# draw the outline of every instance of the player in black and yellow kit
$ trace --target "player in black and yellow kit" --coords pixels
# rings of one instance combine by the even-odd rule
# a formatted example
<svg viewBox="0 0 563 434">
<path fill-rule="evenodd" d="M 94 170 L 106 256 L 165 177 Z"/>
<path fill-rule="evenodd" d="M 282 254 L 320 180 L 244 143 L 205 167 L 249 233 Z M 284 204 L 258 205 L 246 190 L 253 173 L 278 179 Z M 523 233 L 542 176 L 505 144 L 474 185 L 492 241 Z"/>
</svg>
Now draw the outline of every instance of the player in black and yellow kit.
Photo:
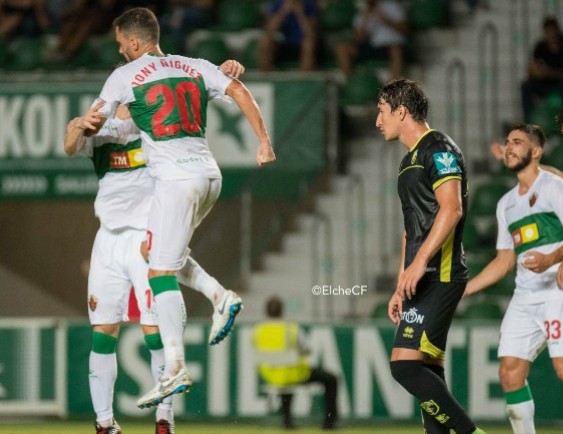
<svg viewBox="0 0 563 434">
<path fill-rule="evenodd" d="M 467 199 L 467 178 L 463 157 L 457 145 L 446 134 L 430 129 L 426 121 L 429 103 L 419 85 L 411 80 L 402 79 L 389 82 L 380 90 L 376 124 L 386 140 L 399 140 L 409 151 L 401 163 L 398 179 L 398 188 L 404 216 L 405 232 L 402 245 L 402 258 L 397 287 L 389 303 L 388 312 L 390 318 L 398 327 L 390 362 L 392 375 L 407 391 L 420 400 L 426 434 L 447 434 L 451 429 L 460 434 L 483 434 L 448 390 L 445 380 L 443 365 L 447 336 L 456 307 L 463 294 L 467 281 L 467 274 L 461 242 Z"/>
</svg>

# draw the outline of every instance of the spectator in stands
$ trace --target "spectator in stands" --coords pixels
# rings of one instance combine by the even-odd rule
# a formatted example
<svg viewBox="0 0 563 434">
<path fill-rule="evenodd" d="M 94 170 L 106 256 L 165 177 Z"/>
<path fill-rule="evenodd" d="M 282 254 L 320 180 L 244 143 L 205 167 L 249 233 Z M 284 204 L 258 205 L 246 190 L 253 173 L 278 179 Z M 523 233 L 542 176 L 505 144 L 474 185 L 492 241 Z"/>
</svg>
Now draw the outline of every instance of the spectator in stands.
<svg viewBox="0 0 563 434">
<path fill-rule="evenodd" d="M 266 9 L 266 20 L 264 32 L 259 44 L 259 68 L 264 71 L 271 71 L 276 63 L 281 61 L 298 59 L 301 71 L 310 71 L 314 69 L 316 60 L 317 38 L 317 25 L 318 11 L 315 0 L 274 0 Z"/>
<path fill-rule="evenodd" d="M 206 27 L 211 24 L 215 10 L 216 4 L 215 0 L 169 0 L 169 11 L 163 16 L 162 23 L 162 30 L 169 33 L 173 40 L 175 45 L 184 53 L 185 42 L 188 35 L 195 30 Z"/>
<path fill-rule="evenodd" d="M 66 15 L 68 10 L 73 6 L 74 0 L 46 0 L 47 13 L 51 22 L 51 30 L 58 34 L 61 31 L 64 18 Z"/>
<path fill-rule="evenodd" d="M 118 16 L 122 6 L 120 0 L 74 0 L 73 4 L 66 12 L 63 21 L 56 48 L 45 53 L 45 60 L 50 63 L 58 63 L 63 62 L 76 54 L 92 34 L 102 34 L 111 30 L 113 19 Z"/>
<path fill-rule="evenodd" d="M 340 69 L 348 76 L 352 73 L 355 62 L 369 59 L 378 60 L 389 60 L 390 74 L 393 79 L 400 78 L 403 72 L 404 62 L 404 49 L 408 27 L 405 11 L 400 4 L 392 0 L 365 0 L 363 8 L 354 18 L 355 38 L 350 42 L 342 42 L 337 45 L 335 51 L 337 63 Z"/>
<path fill-rule="evenodd" d="M 535 46 L 532 58 L 528 66 L 528 79 L 522 83 L 521 89 L 522 103 L 524 115 L 524 119 L 529 122 L 532 109 L 537 102 L 548 95 L 553 92 L 563 92 L 563 35 L 556 19 L 552 17 L 549 17 L 544 20 L 543 27 L 543 37 Z"/>
<path fill-rule="evenodd" d="M 45 6 L 44 0 L 0 0 L 0 39 L 5 39 L 14 33 L 20 30 L 25 34 L 30 35 L 34 35 L 38 30 L 45 31 L 49 28 L 50 23 Z"/>
<path fill-rule="evenodd" d="M 319 383 L 324 386 L 325 394 L 325 413 L 323 425 L 323 429 L 334 429 L 337 418 L 337 379 L 335 375 L 320 368 L 312 368 L 306 358 L 310 351 L 305 342 L 300 328 L 297 323 L 282 320 L 283 314 L 283 304 L 280 298 L 274 296 L 267 301 L 266 309 L 269 320 L 256 325 L 254 330 L 253 339 L 260 376 L 266 383 L 279 388 L 281 395 L 283 426 L 288 429 L 294 428 L 291 412 L 292 394 L 282 388 L 309 383 Z"/>
</svg>

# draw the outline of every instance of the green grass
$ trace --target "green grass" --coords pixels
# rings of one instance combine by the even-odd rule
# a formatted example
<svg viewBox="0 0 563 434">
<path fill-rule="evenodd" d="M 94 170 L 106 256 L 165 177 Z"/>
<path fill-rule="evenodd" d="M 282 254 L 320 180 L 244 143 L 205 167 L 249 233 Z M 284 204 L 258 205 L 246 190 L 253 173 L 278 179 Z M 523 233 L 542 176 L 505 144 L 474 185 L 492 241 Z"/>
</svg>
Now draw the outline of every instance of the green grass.
<svg viewBox="0 0 563 434">
<path fill-rule="evenodd" d="M 260 422 L 240 422 L 235 420 L 228 422 L 211 422 L 207 423 L 183 421 L 177 421 L 176 434 L 252 434 L 256 433 L 265 434 L 284 434 L 288 432 L 274 426 L 275 421 L 271 420 Z M 93 421 L 56 421 L 22 420 L 18 422 L 0 423 L 0 434 L 94 434 Z M 412 424 L 398 424 L 386 422 L 374 422 L 370 424 L 348 424 L 344 421 L 337 432 L 348 434 L 422 434 L 422 427 Z M 140 422 L 136 420 L 120 422 L 124 434 L 154 434 L 154 428 L 152 421 Z M 486 430 L 488 434 L 513 434 L 507 421 L 505 424 L 481 424 L 480 427 Z M 307 423 L 298 421 L 300 428 L 289 432 L 297 434 L 327 434 L 309 421 Z M 561 434 L 561 427 L 540 427 L 536 430 L 538 434 Z"/>
</svg>

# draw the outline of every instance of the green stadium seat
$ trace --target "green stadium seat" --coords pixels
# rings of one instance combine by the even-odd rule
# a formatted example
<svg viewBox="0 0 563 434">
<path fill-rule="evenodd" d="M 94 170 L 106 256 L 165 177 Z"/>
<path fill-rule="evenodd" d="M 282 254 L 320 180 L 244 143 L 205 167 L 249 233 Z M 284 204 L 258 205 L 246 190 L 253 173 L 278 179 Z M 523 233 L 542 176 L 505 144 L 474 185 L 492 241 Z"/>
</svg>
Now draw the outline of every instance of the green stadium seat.
<svg viewBox="0 0 563 434">
<path fill-rule="evenodd" d="M 464 309 L 463 314 L 463 318 L 468 319 L 502 319 L 503 315 L 503 310 L 500 305 L 496 302 L 491 300 L 475 301 Z"/>
<path fill-rule="evenodd" d="M 242 53 L 242 57 L 241 61 L 243 65 L 244 65 L 246 69 L 257 69 L 259 65 L 259 55 L 258 51 L 259 47 L 259 39 L 251 39 L 246 45 Z"/>
<path fill-rule="evenodd" d="M 125 61 L 122 55 L 119 54 L 119 49 L 118 45 L 113 37 L 107 37 L 100 40 L 95 49 L 93 55 L 94 61 L 90 63 L 90 68 L 109 71 L 120 63 Z"/>
<path fill-rule="evenodd" d="M 219 6 L 217 17 L 217 25 L 213 27 L 214 30 L 221 31 L 238 31 L 250 28 L 258 27 L 260 24 L 260 14 L 256 4 L 247 0 L 224 0 Z"/>
<path fill-rule="evenodd" d="M 474 219 L 467 219 L 464 226 L 464 230 L 462 238 L 463 246 L 466 251 L 474 251 L 478 250 L 481 244 L 480 243 L 479 234 Z"/>
<path fill-rule="evenodd" d="M 373 71 L 367 68 L 358 68 L 348 79 L 347 83 L 342 90 L 341 101 L 343 105 L 364 105 L 376 102 L 381 82 Z"/>
<path fill-rule="evenodd" d="M 558 169 L 563 171 L 563 144 L 559 144 L 551 150 L 542 160 L 542 163 L 552 166 Z"/>
<path fill-rule="evenodd" d="M 411 0 L 407 12 L 408 20 L 410 27 L 414 30 L 426 30 L 433 27 L 446 26 L 448 22 L 448 15 L 447 2 L 439 0 Z"/>
<path fill-rule="evenodd" d="M 219 65 L 225 61 L 225 60 L 231 58 L 226 44 L 223 39 L 214 35 L 213 36 L 203 39 L 196 43 L 189 55 L 194 58 L 203 58 L 215 64 Z"/>
<path fill-rule="evenodd" d="M 0 39 L 0 69 L 4 69 L 6 67 L 7 57 L 7 47 L 5 41 L 4 41 Z"/>
<path fill-rule="evenodd" d="M 328 4 L 324 10 L 322 10 L 320 17 L 320 23 L 322 31 L 337 31 L 347 29 L 352 27 L 353 19 L 356 13 L 356 9 L 354 3 L 349 0 L 334 0 Z"/>
<path fill-rule="evenodd" d="M 510 189 L 504 184 L 492 180 L 488 182 L 477 186 L 474 192 L 471 196 L 472 197 L 469 211 L 472 216 L 496 216 L 496 207 L 499 199 Z"/>
<path fill-rule="evenodd" d="M 529 117 L 529 123 L 535 124 L 541 127 L 548 138 L 549 137 L 560 134 L 559 130 L 555 126 L 554 117 L 563 110 L 563 96 L 556 92 L 550 94 L 542 100 L 537 102 L 531 109 Z"/>
<path fill-rule="evenodd" d="M 162 51 L 166 54 L 179 54 L 183 51 L 183 47 L 179 47 L 175 41 L 173 37 L 167 34 L 162 34 L 160 38 L 159 44 Z"/>
<path fill-rule="evenodd" d="M 372 319 L 373 318 L 388 318 L 388 302 L 379 302 L 374 308 L 371 314 Z"/>
<path fill-rule="evenodd" d="M 14 71 L 32 71 L 42 66 L 42 56 L 43 44 L 41 39 L 37 38 L 19 37 L 12 45 L 7 57 L 6 69 Z"/>
<path fill-rule="evenodd" d="M 515 288 L 515 280 L 516 274 L 514 270 L 512 272 L 508 273 L 505 277 L 495 284 L 486 290 L 489 295 L 498 296 L 503 296 L 508 297 L 512 296 Z"/>
</svg>

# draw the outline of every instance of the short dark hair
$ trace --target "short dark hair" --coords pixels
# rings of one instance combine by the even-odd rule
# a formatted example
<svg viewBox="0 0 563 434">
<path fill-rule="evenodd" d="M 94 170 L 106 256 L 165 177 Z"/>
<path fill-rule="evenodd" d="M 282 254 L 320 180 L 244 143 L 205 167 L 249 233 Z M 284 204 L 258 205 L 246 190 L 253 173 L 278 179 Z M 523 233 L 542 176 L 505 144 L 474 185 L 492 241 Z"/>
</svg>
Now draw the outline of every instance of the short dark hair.
<svg viewBox="0 0 563 434">
<path fill-rule="evenodd" d="M 391 107 L 391 112 L 393 112 L 401 105 L 405 107 L 415 121 L 422 122 L 426 121 L 428 112 L 428 100 L 419 84 L 413 80 L 405 79 L 397 79 L 389 82 L 381 88 L 378 99 L 387 102 Z"/>
<path fill-rule="evenodd" d="M 543 149 L 546 141 L 546 137 L 542 129 L 538 125 L 532 124 L 520 123 L 516 123 L 510 126 L 509 132 L 516 130 L 520 131 L 524 133 L 534 142 Z"/>
<path fill-rule="evenodd" d="M 282 316 L 283 312 L 283 305 L 282 301 L 279 297 L 275 296 L 274 296 L 269 299 L 268 300 L 266 306 L 266 312 L 268 317 L 275 318 L 279 318 Z"/>
<path fill-rule="evenodd" d="M 114 20 L 113 25 L 114 28 L 119 28 L 119 31 L 127 35 L 133 35 L 137 37 L 142 41 L 156 45 L 159 41 L 160 31 L 158 20 L 153 12 L 149 8 L 136 7 L 126 11 Z"/>
</svg>

